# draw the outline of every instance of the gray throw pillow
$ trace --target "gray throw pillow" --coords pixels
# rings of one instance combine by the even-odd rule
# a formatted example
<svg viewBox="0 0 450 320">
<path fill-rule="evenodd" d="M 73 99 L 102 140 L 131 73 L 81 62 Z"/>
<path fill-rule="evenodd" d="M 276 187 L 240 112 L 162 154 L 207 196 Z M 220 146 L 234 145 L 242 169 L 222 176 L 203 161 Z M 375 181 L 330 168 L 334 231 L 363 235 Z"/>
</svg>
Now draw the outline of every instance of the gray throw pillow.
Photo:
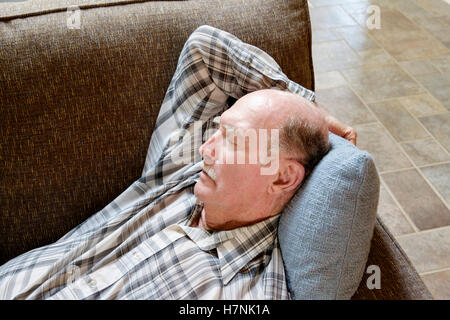
<svg viewBox="0 0 450 320">
<path fill-rule="evenodd" d="M 286 206 L 280 217 L 278 235 L 289 289 L 292 299 L 350 299 L 357 289 L 362 278 L 367 260 L 376 217 L 379 194 L 379 178 L 373 159 L 369 153 L 360 150 L 346 140 L 331 133 L 329 133 L 331 148 L 327 155 L 320 161 L 298 191 Z"/>
</svg>

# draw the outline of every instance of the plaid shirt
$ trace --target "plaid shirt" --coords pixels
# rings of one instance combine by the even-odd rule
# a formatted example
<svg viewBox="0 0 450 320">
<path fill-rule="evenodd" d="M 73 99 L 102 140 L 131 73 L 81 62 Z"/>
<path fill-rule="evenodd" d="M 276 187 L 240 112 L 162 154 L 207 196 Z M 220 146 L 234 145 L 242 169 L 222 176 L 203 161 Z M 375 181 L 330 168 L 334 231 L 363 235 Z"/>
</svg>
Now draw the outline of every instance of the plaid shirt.
<svg viewBox="0 0 450 320">
<path fill-rule="evenodd" d="M 202 209 L 202 205 L 193 194 L 194 184 L 198 181 L 202 163 L 197 149 L 210 135 L 215 127 L 213 119 L 227 109 L 232 102 L 249 92 L 265 88 L 275 87 L 293 92 L 313 101 L 314 93 L 289 80 L 272 58 L 260 49 L 245 43 L 228 33 L 208 26 L 201 26 L 189 37 L 180 55 L 176 71 L 169 86 L 157 119 L 141 177 L 112 202 L 54 243 L 28 252 L 11 260 L 0 267 L 0 299 L 289 299 L 281 254 L 276 236 L 278 216 L 247 226 L 225 231 L 208 231 L 188 226 Z M 182 130 L 193 134 L 194 122 L 202 122 L 202 135 L 191 134 L 190 139 L 174 139 L 174 135 Z M 182 150 L 189 143 L 190 161 L 182 163 L 172 161 L 173 154 Z"/>
</svg>

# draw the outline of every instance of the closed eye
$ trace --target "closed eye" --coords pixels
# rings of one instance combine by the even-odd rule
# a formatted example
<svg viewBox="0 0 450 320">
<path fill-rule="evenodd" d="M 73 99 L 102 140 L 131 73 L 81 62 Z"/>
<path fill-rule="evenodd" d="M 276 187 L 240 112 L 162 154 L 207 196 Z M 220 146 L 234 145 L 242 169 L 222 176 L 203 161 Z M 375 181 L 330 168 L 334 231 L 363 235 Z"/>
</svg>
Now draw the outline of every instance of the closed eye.
<svg viewBox="0 0 450 320">
<path fill-rule="evenodd" d="M 226 141 L 234 145 L 236 144 L 236 139 L 235 128 L 231 126 L 224 124 L 222 126 L 221 121 L 221 116 L 218 116 L 213 119 L 213 123 L 218 126 L 218 130 L 222 132 L 222 134 L 226 139 Z"/>
</svg>

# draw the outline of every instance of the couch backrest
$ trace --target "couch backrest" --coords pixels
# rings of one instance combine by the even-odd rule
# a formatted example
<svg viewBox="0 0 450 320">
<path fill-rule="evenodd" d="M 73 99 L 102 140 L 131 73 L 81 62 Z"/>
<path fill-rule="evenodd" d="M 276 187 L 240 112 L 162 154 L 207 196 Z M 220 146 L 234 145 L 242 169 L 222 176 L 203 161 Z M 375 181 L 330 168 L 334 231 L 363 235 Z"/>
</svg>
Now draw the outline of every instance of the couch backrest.
<svg viewBox="0 0 450 320">
<path fill-rule="evenodd" d="M 0 222 L 0 264 L 23 252 L 55 241 L 88 217 L 103 208 L 140 176 L 156 116 L 173 73 L 183 44 L 193 30 L 205 23 L 228 31 L 245 41 L 260 47 L 275 58 L 289 78 L 313 90 L 310 23 L 306 0 L 161 1 L 113 1 L 109 4 L 83 0 L 42 1 L 0 3 L 0 197 L 1 201 Z M 67 4 L 80 3 L 80 29 L 69 29 L 68 20 L 76 26 L 76 12 L 67 13 Z"/>
</svg>

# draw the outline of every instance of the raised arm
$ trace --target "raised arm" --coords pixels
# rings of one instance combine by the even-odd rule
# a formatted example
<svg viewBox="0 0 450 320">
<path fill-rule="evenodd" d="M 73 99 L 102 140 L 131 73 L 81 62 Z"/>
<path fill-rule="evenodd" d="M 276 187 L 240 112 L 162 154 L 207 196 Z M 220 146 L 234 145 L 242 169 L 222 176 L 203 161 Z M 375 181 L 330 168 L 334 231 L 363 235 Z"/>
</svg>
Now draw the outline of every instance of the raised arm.
<svg viewBox="0 0 450 320">
<path fill-rule="evenodd" d="M 315 93 L 288 79 L 274 59 L 261 49 L 242 41 L 235 36 L 225 31 L 209 26 L 201 26 L 190 36 L 185 45 L 185 49 L 202 61 L 207 68 L 211 78 L 215 85 L 223 91 L 224 93 L 237 99 L 250 92 L 267 88 L 276 87 L 296 93 L 309 100 L 314 102 Z"/>
<path fill-rule="evenodd" d="M 230 33 L 208 26 L 201 26 L 193 33 L 187 42 L 186 45 L 190 51 L 202 57 L 203 62 L 208 68 L 211 78 L 214 82 L 224 93 L 237 99 L 247 93 L 261 89 L 276 87 L 293 92 L 313 102 L 315 101 L 315 93 L 292 81 L 284 74 L 279 66 L 272 57 L 265 52 L 258 48 L 242 41 Z M 343 123 L 331 115 L 316 103 L 314 104 L 324 113 L 328 123 L 328 127 L 330 131 L 345 138 L 354 144 L 356 144 L 357 133 L 353 128 Z"/>
</svg>

